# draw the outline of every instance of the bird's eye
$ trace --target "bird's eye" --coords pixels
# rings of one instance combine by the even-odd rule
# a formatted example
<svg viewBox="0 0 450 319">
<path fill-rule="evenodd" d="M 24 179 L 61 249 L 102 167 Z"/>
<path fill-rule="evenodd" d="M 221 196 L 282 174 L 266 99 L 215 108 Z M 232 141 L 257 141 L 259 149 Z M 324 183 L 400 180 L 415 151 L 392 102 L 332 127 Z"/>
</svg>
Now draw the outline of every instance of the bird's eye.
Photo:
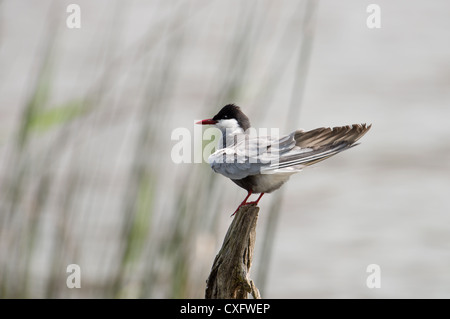
<svg viewBox="0 0 450 319">
<path fill-rule="evenodd" d="M 224 118 L 227 119 L 228 117 L 228 115 L 225 115 Z"/>
</svg>

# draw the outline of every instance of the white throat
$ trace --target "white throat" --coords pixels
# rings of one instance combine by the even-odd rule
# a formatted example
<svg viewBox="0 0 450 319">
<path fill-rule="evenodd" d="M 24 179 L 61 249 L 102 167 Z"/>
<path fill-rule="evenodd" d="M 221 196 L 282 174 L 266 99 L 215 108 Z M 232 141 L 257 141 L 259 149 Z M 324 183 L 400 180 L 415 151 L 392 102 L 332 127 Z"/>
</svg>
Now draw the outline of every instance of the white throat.
<svg viewBox="0 0 450 319">
<path fill-rule="evenodd" d="M 215 126 L 220 129 L 223 138 L 219 140 L 218 149 L 222 149 L 223 148 L 232 146 L 243 138 L 245 134 L 244 130 L 240 127 L 236 119 L 223 119 L 216 122 Z"/>
</svg>

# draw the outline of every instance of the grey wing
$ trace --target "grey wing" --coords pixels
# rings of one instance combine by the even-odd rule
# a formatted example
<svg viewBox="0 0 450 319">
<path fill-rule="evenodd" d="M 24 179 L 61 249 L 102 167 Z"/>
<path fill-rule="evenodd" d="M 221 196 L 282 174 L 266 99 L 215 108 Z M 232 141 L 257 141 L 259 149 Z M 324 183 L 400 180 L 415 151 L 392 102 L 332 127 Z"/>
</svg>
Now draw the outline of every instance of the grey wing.
<svg viewBox="0 0 450 319">
<path fill-rule="evenodd" d="M 250 175 L 257 175 L 260 171 L 260 165 L 257 163 L 251 163 L 248 161 L 243 161 L 241 164 L 236 161 L 231 161 L 226 158 L 230 158 L 230 154 L 225 154 L 225 149 L 221 149 L 212 154 L 208 159 L 208 161 L 212 169 L 217 173 L 219 173 L 231 179 L 242 179 Z"/>
<path fill-rule="evenodd" d="M 289 152 L 280 156 L 279 161 L 263 168 L 260 172 L 264 174 L 283 173 L 295 173 L 306 167 L 326 159 L 348 148 L 353 146 L 343 142 L 333 145 L 328 145 L 316 150 L 312 148 L 301 148 L 297 146 L 295 147 Z"/>
<path fill-rule="evenodd" d="M 359 145 L 354 143 L 361 138 L 372 126 L 364 124 L 353 124 L 355 125 L 330 128 L 321 128 L 306 132 L 300 130 L 293 133 L 296 145 L 289 151 L 280 155 L 279 162 L 263 168 L 261 173 L 288 173 L 298 171 L 305 167 L 316 163 L 326 159 L 342 151 L 357 145 Z"/>
<path fill-rule="evenodd" d="M 274 163 L 278 163 L 280 158 L 280 154 L 285 154 L 292 150 L 295 146 L 295 132 L 290 135 L 283 137 L 279 139 L 270 137 L 266 137 L 252 138 L 247 136 L 237 144 L 231 147 L 220 149 L 211 155 L 208 159 L 209 164 L 214 171 L 232 179 L 241 179 L 251 175 L 259 174 L 263 171 L 268 168 Z"/>
</svg>

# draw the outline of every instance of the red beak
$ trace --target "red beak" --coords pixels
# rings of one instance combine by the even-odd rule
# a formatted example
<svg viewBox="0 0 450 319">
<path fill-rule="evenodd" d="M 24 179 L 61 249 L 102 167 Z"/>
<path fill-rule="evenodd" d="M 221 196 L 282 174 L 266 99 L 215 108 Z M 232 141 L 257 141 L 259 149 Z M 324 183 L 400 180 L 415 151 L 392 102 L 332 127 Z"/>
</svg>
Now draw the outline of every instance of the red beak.
<svg viewBox="0 0 450 319">
<path fill-rule="evenodd" d="M 218 122 L 212 119 L 204 119 L 206 120 L 202 120 L 195 123 L 195 124 L 208 125 L 213 125 L 217 123 Z"/>
</svg>

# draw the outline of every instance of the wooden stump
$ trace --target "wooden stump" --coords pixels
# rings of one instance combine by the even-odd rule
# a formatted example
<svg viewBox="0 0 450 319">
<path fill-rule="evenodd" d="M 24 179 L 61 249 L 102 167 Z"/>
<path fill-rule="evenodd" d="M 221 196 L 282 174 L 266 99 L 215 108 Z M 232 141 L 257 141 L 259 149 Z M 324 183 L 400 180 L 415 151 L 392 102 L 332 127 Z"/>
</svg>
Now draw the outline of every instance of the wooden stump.
<svg viewBox="0 0 450 319">
<path fill-rule="evenodd" d="M 256 237 L 256 227 L 259 209 L 255 204 L 241 207 L 237 212 L 226 234 L 221 248 L 214 261 L 207 283 L 205 294 L 205 299 L 247 299 L 250 292 L 254 299 L 261 299 L 259 292 L 253 282 L 249 277 Z"/>
</svg>

